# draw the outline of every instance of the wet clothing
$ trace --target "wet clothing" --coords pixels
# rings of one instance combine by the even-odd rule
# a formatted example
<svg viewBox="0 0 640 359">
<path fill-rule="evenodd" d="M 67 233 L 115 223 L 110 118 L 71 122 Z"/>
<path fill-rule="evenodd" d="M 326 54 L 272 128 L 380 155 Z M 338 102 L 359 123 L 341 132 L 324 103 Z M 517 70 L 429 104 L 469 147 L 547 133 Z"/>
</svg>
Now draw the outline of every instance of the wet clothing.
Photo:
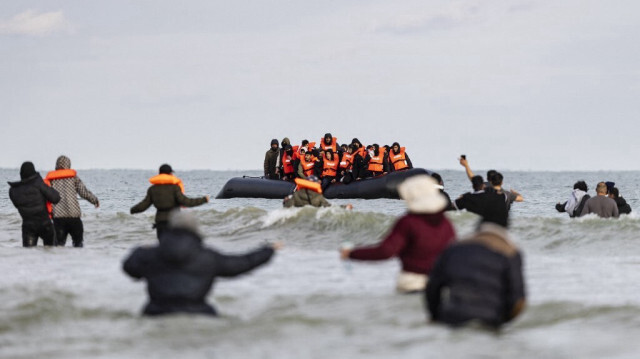
<svg viewBox="0 0 640 359">
<path fill-rule="evenodd" d="M 567 202 L 556 204 L 556 210 L 559 212 L 567 212 L 571 218 L 578 217 L 580 216 L 585 205 L 587 200 L 591 197 L 585 192 L 579 189 L 574 189 Z"/>
<path fill-rule="evenodd" d="M 408 213 L 398 220 L 391 231 L 381 243 L 372 246 L 357 248 L 350 252 L 349 258 L 360 260 L 382 260 L 397 256 L 400 260 L 403 271 L 420 274 L 429 274 L 437 257 L 447 247 L 455 240 L 455 232 L 451 223 L 442 213 L 432 214 L 418 214 Z"/>
<path fill-rule="evenodd" d="M 433 320 L 456 326 L 475 320 L 492 327 L 498 327 L 514 318 L 525 303 L 525 287 L 522 269 L 522 257 L 517 248 L 510 241 L 505 229 L 490 222 L 480 225 L 478 232 L 446 249 L 437 261 L 430 275 L 426 290 L 426 306 Z"/>
<path fill-rule="evenodd" d="M 580 216 L 582 216 L 593 213 L 597 214 L 600 217 L 605 218 L 618 217 L 619 215 L 618 206 L 614 200 L 608 197 L 601 195 L 597 195 L 587 200 L 583 209 Z"/>
<path fill-rule="evenodd" d="M 50 180 L 51 187 L 57 190 L 60 194 L 61 199 L 58 203 L 53 205 L 52 209 L 56 233 L 57 246 L 63 246 L 66 244 L 67 234 L 71 235 L 74 247 L 83 247 L 83 225 L 81 219 L 81 212 L 78 200 L 77 195 L 88 201 L 95 206 L 99 205 L 98 198 L 90 191 L 86 187 L 79 177 L 75 176 L 73 177 L 63 178 Z M 55 170 L 63 170 L 71 168 L 71 162 L 69 158 L 65 156 L 60 156 L 56 162 Z"/>
<path fill-rule="evenodd" d="M 60 195 L 56 190 L 46 185 L 39 174 L 35 173 L 17 182 L 8 182 L 10 186 L 9 195 L 10 199 L 19 212 L 23 220 L 22 227 L 22 238 L 24 247 L 36 246 L 38 238 L 43 238 L 43 245 L 50 246 L 56 245 L 54 229 L 47 208 L 47 201 L 57 204 L 60 200 Z"/>
<path fill-rule="evenodd" d="M 174 313 L 196 313 L 216 315 L 216 309 L 205 300 L 213 285 L 216 277 L 233 277 L 249 271 L 269 261 L 275 251 L 271 247 L 266 246 L 242 255 L 226 255 L 205 247 L 200 237 L 187 230 L 170 228 L 165 231 L 159 245 L 154 247 L 142 247 L 136 248 L 123 264 L 123 270 L 133 278 L 146 280 L 149 300 L 144 309 L 144 315 L 156 315 Z"/>
<path fill-rule="evenodd" d="M 55 229 L 57 246 L 66 246 L 67 235 L 71 235 L 73 247 L 83 247 L 83 221 L 79 218 L 54 218 L 53 220 Z"/>
<path fill-rule="evenodd" d="M 453 202 L 456 208 L 460 210 L 465 209 L 482 217 L 482 222 L 490 222 L 498 224 L 506 228 L 508 224 L 508 210 L 504 194 L 499 194 L 495 192 L 495 190 L 488 192 L 483 190 L 465 194 Z"/>
<path fill-rule="evenodd" d="M 291 198 L 287 200 L 285 200 L 283 204 L 285 208 L 296 207 L 302 207 L 306 205 L 317 207 L 327 207 L 331 205 L 325 198 L 322 194 L 309 189 L 304 188 L 294 192 Z"/>
<path fill-rule="evenodd" d="M 185 196 L 178 185 L 165 184 L 153 185 L 148 189 L 146 197 L 139 203 L 133 206 L 130 210 L 131 214 L 139 213 L 144 211 L 152 205 L 156 207 L 157 211 L 155 217 L 155 224 L 158 234 L 158 239 L 160 236 L 160 232 L 165 228 L 168 221 L 169 214 L 172 210 L 181 208 L 179 206 L 189 207 L 193 207 L 207 203 L 206 197 L 190 198 Z"/>
<path fill-rule="evenodd" d="M 630 206 L 623 197 L 619 197 L 617 198 L 613 198 L 617 205 L 619 214 L 627 214 L 631 213 L 632 210 Z"/>
<path fill-rule="evenodd" d="M 276 168 L 279 156 L 278 148 L 271 148 L 265 153 L 264 166 L 264 177 L 268 179 L 278 179 L 276 172 Z"/>
</svg>

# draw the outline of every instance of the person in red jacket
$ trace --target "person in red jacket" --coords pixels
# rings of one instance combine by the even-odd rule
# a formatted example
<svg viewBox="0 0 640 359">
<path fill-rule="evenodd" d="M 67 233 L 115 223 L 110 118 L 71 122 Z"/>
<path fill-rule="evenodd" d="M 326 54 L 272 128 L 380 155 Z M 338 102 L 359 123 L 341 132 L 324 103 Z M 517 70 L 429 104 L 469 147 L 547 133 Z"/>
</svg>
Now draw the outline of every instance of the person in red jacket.
<svg viewBox="0 0 640 359">
<path fill-rule="evenodd" d="M 438 256 L 445 249 L 455 240 L 455 232 L 453 226 L 443 213 L 449 203 L 439 190 L 436 181 L 428 175 L 416 175 L 405 180 L 398 188 L 401 198 L 405 200 L 408 208 L 408 213 L 404 215 L 396 222 L 391 231 L 382 242 L 376 245 L 352 249 L 346 248 L 341 249 L 341 259 L 370 260 L 382 260 L 395 257 L 400 259 L 402 270 L 398 278 L 396 290 L 401 293 L 412 293 L 424 291 L 431 270 Z"/>
</svg>

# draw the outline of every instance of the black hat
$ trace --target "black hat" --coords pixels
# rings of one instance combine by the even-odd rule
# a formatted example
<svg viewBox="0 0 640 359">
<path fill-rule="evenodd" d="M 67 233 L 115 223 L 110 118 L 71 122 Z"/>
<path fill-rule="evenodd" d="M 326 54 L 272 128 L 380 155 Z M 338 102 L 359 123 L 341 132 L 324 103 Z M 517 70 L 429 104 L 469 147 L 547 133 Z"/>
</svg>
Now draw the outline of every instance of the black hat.
<svg viewBox="0 0 640 359">
<path fill-rule="evenodd" d="M 159 171 L 160 174 L 172 174 L 173 172 L 172 168 L 171 166 L 167 164 L 164 164 L 160 166 Z"/>
<path fill-rule="evenodd" d="M 30 177 L 36 174 L 35 167 L 33 163 L 31 162 L 24 162 L 21 166 L 20 171 L 20 175 L 21 179 L 25 179 Z"/>
<path fill-rule="evenodd" d="M 271 145 L 279 145 L 279 141 L 276 139 L 272 139 L 271 141 Z"/>
<path fill-rule="evenodd" d="M 332 138 L 332 137 L 331 133 L 325 133 L 324 137 L 325 139 L 328 138 Z"/>
</svg>

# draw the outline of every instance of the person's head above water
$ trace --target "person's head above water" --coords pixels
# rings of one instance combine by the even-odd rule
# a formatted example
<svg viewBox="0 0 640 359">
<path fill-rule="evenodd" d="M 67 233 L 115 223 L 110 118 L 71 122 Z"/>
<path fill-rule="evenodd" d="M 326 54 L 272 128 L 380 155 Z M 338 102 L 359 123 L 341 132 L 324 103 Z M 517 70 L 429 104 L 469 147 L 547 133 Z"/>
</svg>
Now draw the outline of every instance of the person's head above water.
<svg viewBox="0 0 640 359">
<path fill-rule="evenodd" d="M 503 176 L 501 173 L 497 172 L 495 172 L 491 178 L 491 180 L 490 181 L 492 186 L 501 186 L 503 182 Z"/>
<path fill-rule="evenodd" d="M 588 191 L 588 187 L 585 181 L 578 181 L 574 184 L 573 189 L 578 189 L 583 191 L 586 192 Z"/>
<path fill-rule="evenodd" d="M 483 189 L 484 187 L 484 181 L 482 177 L 483 176 L 477 175 L 473 177 L 472 177 L 471 181 L 472 183 L 472 187 L 474 190 L 475 191 L 479 191 Z"/>
<path fill-rule="evenodd" d="M 37 173 L 35 169 L 35 167 L 33 163 L 29 161 L 22 163 L 20 170 L 20 175 L 21 179 L 26 179 L 36 174 Z"/>
<path fill-rule="evenodd" d="M 487 181 L 491 183 L 492 181 L 493 176 L 497 173 L 498 173 L 497 171 L 492 169 L 493 170 L 488 170 L 486 175 Z"/>
<path fill-rule="evenodd" d="M 607 188 L 606 183 L 604 182 L 599 182 L 596 187 L 596 193 L 599 195 L 606 195 L 608 191 Z"/>
<path fill-rule="evenodd" d="M 199 228 L 199 223 L 196 217 L 193 213 L 187 211 L 173 210 L 169 216 L 168 227 L 172 229 L 184 230 L 190 232 L 194 234 L 200 238 L 204 237 Z"/>
<path fill-rule="evenodd" d="M 432 214 L 440 212 L 444 210 L 448 204 L 446 198 L 441 194 L 438 184 L 435 179 L 428 175 L 421 174 L 410 177 L 403 181 L 398 187 L 398 192 L 401 198 L 406 202 L 409 212 L 419 214 Z"/>
<path fill-rule="evenodd" d="M 159 171 L 160 174 L 172 174 L 173 172 L 172 167 L 168 164 L 164 164 L 160 166 Z"/>
</svg>

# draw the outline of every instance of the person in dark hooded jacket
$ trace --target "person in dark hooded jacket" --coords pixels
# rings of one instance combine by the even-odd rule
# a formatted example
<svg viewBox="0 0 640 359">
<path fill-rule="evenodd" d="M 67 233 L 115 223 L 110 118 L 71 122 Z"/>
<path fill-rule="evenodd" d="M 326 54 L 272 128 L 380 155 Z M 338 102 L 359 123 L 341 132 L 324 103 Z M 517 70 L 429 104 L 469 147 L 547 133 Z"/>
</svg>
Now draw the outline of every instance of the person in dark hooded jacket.
<svg viewBox="0 0 640 359">
<path fill-rule="evenodd" d="M 149 300 L 142 313 L 150 316 L 174 313 L 185 313 L 217 315 L 216 309 L 205 300 L 217 277 L 233 277 L 248 272 L 270 260 L 275 250 L 280 248 L 280 243 L 266 245 L 245 254 L 237 255 L 226 255 L 204 246 L 202 242 L 203 235 L 199 232 L 196 219 L 191 213 L 175 211 L 170 214 L 169 227 L 164 233 L 158 247 L 137 247 L 123 263 L 123 270 L 134 279 L 146 279 Z"/>
<path fill-rule="evenodd" d="M 623 197 L 619 195 L 619 189 L 616 187 L 614 187 L 609 190 L 609 195 L 607 195 L 615 201 L 618 208 L 619 214 L 627 214 L 631 213 L 632 210 L 630 206 Z"/>
<path fill-rule="evenodd" d="M 23 220 L 22 227 L 22 237 L 23 247 L 31 247 L 37 245 L 38 238 L 42 238 L 44 246 L 52 246 L 56 245 L 54 227 L 51 220 L 47 206 L 47 202 L 56 203 L 60 202 L 60 195 L 56 190 L 46 185 L 39 173 L 37 173 L 32 162 L 24 162 L 21 167 L 20 172 L 21 181 L 13 182 L 8 182 L 10 186 L 9 195 L 10 199 L 19 212 Z"/>
<path fill-rule="evenodd" d="M 269 179 L 278 179 L 277 170 L 276 172 L 279 154 L 279 144 L 277 139 L 271 139 L 270 149 L 265 153 L 264 166 L 264 178 Z"/>
<path fill-rule="evenodd" d="M 97 208 L 99 207 L 99 200 L 92 192 L 88 190 L 80 178 L 76 176 L 76 171 L 71 169 L 71 161 L 67 156 L 61 155 L 56 161 L 55 171 L 48 172 L 45 180 L 49 181 L 52 188 L 56 189 L 61 194 L 61 199 L 59 203 L 53 205 L 53 219 L 55 227 L 57 246 L 65 246 L 67 237 L 70 233 L 74 247 L 83 247 L 83 223 L 81 219 L 81 211 L 77 196 L 87 200 Z"/>
</svg>

